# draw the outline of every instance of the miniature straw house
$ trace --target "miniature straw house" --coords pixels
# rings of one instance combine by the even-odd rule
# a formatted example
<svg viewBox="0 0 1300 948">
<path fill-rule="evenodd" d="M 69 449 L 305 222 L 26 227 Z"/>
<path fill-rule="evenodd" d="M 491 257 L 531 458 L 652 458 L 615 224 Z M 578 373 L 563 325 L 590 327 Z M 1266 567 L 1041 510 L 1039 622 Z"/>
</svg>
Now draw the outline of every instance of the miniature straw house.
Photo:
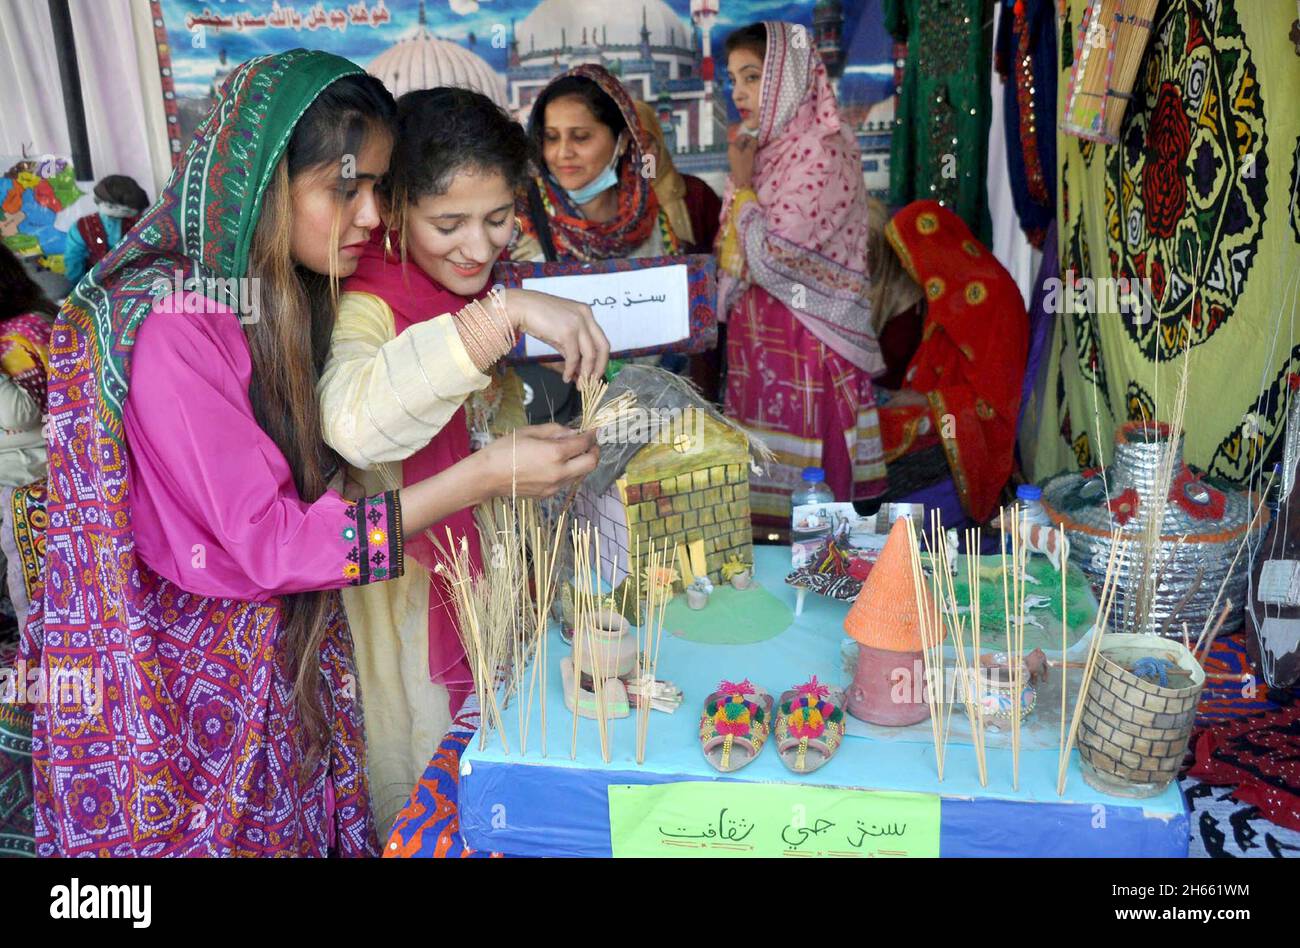
<svg viewBox="0 0 1300 948">
<path fill-rule="evenodd" d="M 695 541 L 703 542 L 709 580 L 721 585 L 723 564 L 733 556 L 752 563 L 753 554 L 749 496 L 750 440 L 744 432 L 720 417 L 690 386 L 677 377 L 653 367 L 633 364 L 623 367 L 610 386 L 611 397 L 626 389 L 635 393 L 640 407 L 654 419 L 642 432 L 613 432 L 614 440 L 601 444 L 601 462 L 580 488 L 573 507 L 576 520 L 595 522 L 600 533 L 602 578 L 615 584 L 627 576 L 632 551 L 638 544 L 643 558 L 651 545 L 688 548 Z M 620 434 L 631 435 L 626 443 L 617 439 Z"/>
</svg>

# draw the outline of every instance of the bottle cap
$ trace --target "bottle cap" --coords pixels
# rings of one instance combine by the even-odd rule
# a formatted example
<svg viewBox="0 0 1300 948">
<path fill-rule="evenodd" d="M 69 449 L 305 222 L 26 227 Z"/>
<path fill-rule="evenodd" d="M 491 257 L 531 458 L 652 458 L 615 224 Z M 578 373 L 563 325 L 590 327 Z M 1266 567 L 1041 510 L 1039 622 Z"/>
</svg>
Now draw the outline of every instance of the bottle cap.
<svg viewBox="0 0 1300 948">
<path fill-rule="evenodd" d="M 802 472 L 803 480 L 814 483 L 824 482 L 825 478 L 824 470 L 818 467 L 805 467 Z"/>
<path fill-rule="evenodd" d="M 1031 484 L 1019 484 L 1016 489 L 1016 496 L 1018 500 L 1035 501 L 1040 500 L 1042 496 L 1042 491 L 1041 487 Z"/>
</svg>

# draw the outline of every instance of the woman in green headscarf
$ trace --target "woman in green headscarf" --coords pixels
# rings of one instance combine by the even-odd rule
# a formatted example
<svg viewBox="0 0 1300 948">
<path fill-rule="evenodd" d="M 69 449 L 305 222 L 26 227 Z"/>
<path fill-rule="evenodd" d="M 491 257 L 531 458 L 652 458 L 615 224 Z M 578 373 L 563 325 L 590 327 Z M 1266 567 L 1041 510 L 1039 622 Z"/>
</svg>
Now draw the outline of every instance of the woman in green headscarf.
<svg viewBox="0 0 1300 948">
<path fill-rule="evenodd" d="M 165 190 L 128 238 L 85 277 L 59 315 L 51 339 L 48 513 L 43 589 L 35 590 L 21 657 L 59 700 L 20 694 L 32 708 L 36 851 L 41 855 L 374 854 L 376 843 L 368 796 L 352 643 L 336 590 L 402 574 L 404 537 L 500 491 L 512 445 L 484 449 L 476 462 L 354 503 L 328 487 L 338 463 L 322 442 L 315 390 L 335 314 L 332 284 L 351 273 L 379 216 L 372 188 L 389 163 L 393 103 L 379 82 L 338 56 L 298 50 L 248 61 L 232 73 Z M 593 438 L 519 439 L 520 491 L 544 493 L 594 468 Z"/>
</svg>

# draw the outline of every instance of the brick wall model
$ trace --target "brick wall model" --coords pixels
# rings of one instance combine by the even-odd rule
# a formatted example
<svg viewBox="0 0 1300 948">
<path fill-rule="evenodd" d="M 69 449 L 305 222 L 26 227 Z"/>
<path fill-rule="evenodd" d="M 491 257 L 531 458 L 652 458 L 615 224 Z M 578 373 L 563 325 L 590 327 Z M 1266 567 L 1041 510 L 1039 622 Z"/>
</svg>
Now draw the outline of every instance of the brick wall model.
<svg viewBox="0 0 1300 948">
<path fill-rule="evenodd" d="M 1078 738 L 1081 758 L 1101 774 L 1125 783 L 1166 785 L 1175 776 L 1184 757 L 1202 687 L 1198 685 L 1179 689 L 1165 687 L 1140 679 L 1103 655 L 1098 662 L 1083 709 Z"/>
<path fill-rule="evenodd" d="M 753 557 L 749 497 L 749 471 L 746 462 L 713 465 L 658 480 L 626 484 L 625 495 L 629 527 L 644 543 L 651 539 L 685 545 L 694 540 L 704 539 L 709 578 L 716 584 L 721 582 L 721 567 L 733 554 L 750 563 Z"/>
</svg>

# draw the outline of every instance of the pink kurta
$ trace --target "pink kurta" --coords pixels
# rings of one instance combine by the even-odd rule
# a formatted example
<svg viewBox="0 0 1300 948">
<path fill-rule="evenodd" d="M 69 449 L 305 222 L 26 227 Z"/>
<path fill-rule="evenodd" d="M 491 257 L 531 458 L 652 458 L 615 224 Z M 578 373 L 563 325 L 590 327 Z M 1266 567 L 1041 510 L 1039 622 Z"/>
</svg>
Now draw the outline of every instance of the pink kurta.
<svg viewBox="0 0 1300 948">
<path fill-rule="evenodd" d="M 787 532 L 790 523 L 792 494 L 804 467 L 823 467 L 827 484 L 837 501 L 870 500 L 883 494 L 887 485 L 874 392 L 869 375 L 819 340 L 781 301 L 761 287 L 752 285 L 743 290 L 729 316 L 727 347 L 728 373 L 724 412 L 763 439 L 776 456 L 763 473 L 751 475 L 750 498 L 755 535 Z"/>
<path fill-rule="evenodd" d="M 237 319 L 204 314 L 157 314 L 143 323 L 135 343 L 135 368 L 124 410 L 138 554 L 147 565 L 182 588 L 200 595 L 264 601 L 275 595 L 345 587 L 360 571 L 340 559 L 340 541 L 351 503 L 331 490 L 310 504 L 300 499 L 285 457 L 255 419 L 248 393 L 252 370 L 249 346 Z"/>
<path fill-rule="evenodd" d="M 389 578 L 402 570 L 400 508 L 393 492 L 351 503 L 331 491 L 310 504 L 300 499 L 283 454 L 255 421 L 248 394 L 251 355 L 238 320 L 229 311 L 184 314 L 181 297 L 169 311 L 158 305 L 137 330 L 124 409 L 125 458 L 112 441 L 87 446 L 74 437 L 51 456 L 50 523 L 68 523 L 75 543 L 81 508 L 68 500 L 82 489 L 64 474 L 78 451 L 102 450 L 105 473 L 125 467 L 127 478 L 105 479 L 97 491 L 108 507 L 107 522 L 93 525 L 117 544 L 112 555 L 98 535 L 100 573 L 72 573 L 72 555 L 60 542 L 47 543 L 44 600 L 32 613 L 23 649 L 46 669 L 81 668 L 95 679 L 100 707 L 58 702 L 34 705 L 33 740 L 36 842 L 38 855 L 367 855 L 375 852 L 352 640 L 336 598 L 319 656 L 321 696 L 330 730 L 323 758 L 304 773 L 304 740 L 293 696 L 296 670 L 283 667 L 281 593 L 331 589 Z M 74 403 L 92 381 L 80 376 L 55 386 L 71 432 L 87 425 Z M 52 348 L 75 346 L 78 330 L 57 328 Z M 125 625 L 109 634 L 99 631 L 115 611 Z M 124 589 L 123 597 L 101 595 L 105 588 Z"/>
</svg>

